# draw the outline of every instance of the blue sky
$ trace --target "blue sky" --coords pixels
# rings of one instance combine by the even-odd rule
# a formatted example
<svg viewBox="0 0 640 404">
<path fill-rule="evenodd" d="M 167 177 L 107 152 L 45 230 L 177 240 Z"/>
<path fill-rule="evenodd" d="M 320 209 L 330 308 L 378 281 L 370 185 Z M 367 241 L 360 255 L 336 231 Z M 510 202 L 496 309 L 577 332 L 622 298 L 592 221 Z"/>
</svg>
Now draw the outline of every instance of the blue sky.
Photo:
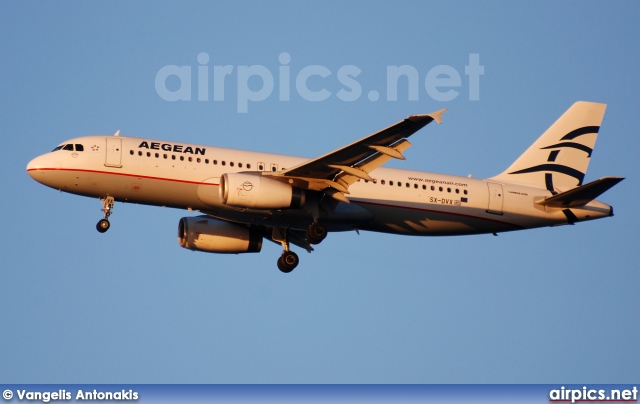
<svg viewBox="0 0 640 404">
<path fill-rule="evenodd" d="M 2 265 L 0 272 L 0 380 L 7 383 L 627 383 L 640 378 L 639 272 L 639 233 L 637 137 L 639 6 L 631 2 L 282 2 L 3 2 L 0 6 L 0 75 L 3 136 Z M 406 161 L 389 163 L 395 167 L 487 178 L 502 171 L 577 99 L 609 104 L 586 180 L 612 175 L 628 178 L 599 199 L 614 206 L 616 217 L 577 225 L 485 236 L 414 238 L 363 232 L 332 234 L 310 255 L 300 250 L 301 264 L 291 275 L 280 274 L 275 265 L 281 247 L 267 243 L 260 254 L 229 256 L 190 252 L 177 246 L 177 221 L 191 212 L 117 203 L 108 234 L 97 234 L 94 223 L 101 217 L 99 201 L 56 192 L 33 181 L 25 172 L 26 162 L 71 137 L 113 133 L 314 157 L 331 151 L 411 115 L 448 108 L 443 125 L 430 125 L 412 137 Z M 249 102 L 246 114 L 238 111 L 240 67 L 260 65 L 274 76 L 274 91 L 263 101 Z M 198 54 L 209 54 L 208 67 L 234 65 L 222 101 L 197 101 Z M 154 84 L 159 70 L 173 64 L 192 68 L 191 101 L 165 101 Z M 423 84 L 429 70 L 445 65 L 461 77 L 455 98 L 446 102 L 430 95 Z M 419 75 L 418 100 L 408 100 L 408 89 L 400 84 L 397 102 L 386 98 L 386 68 L 411 65 Z M 331 94 L 325 101 L 307 101 L 295 88 L 295 78 L 306 66 L 324 66 L 331 75 L 309 79 L 310 90 L 326 89 Z M 353 101 L 340 100 L 338 72 L 343 66 L 357 66 L 362 94 Z M 485 70 L 479 81 L 479 100 L 473 100 L 465 69 L 474 53 Z M 290 100 L 280 100 L 281 53 L 290 55 Z M 256 76 L 246 85 L 257 92 L 263 83 Z M 174 76 L 165 85 L 174 92 L 180 85 Z M 368 98 L 372 89 L 381 96 L 374 102 Z"/>
</svg>

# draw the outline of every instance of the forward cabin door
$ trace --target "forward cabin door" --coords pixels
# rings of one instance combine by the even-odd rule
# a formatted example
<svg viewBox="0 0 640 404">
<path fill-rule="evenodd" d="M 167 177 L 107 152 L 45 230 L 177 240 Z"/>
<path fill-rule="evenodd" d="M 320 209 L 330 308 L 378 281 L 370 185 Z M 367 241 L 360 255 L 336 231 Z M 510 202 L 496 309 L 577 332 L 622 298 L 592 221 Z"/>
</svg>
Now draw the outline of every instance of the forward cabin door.
<svg viewBox="0 0 640 404">
<path fill-rule="evenodd" d="M 501 184 L 493 183 L 488 182 L 489 200 L 487 212 L 492 214 L 503 215 L 503 188 Z"/>
<path fill-rule="evenodd" d="M 122 139 L 117 137 L 106 137 L 106 151 L 105 166 L 112 167 L 122 167 L 121 161 L 122 155 Z"/>
</svg>

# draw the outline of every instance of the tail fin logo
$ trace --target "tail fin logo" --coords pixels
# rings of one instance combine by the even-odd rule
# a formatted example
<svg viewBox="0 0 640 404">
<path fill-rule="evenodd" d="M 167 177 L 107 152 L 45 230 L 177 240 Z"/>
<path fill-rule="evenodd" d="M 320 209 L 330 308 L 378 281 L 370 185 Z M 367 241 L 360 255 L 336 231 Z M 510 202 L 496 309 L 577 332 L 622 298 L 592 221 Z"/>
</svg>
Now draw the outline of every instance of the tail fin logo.
<svg viewBox="0 0 640 404">
<path fill-rule="evenodd" d="M 566 191 L 582 185 L 584 180 L 604 115 L 607 104 L 582 101 L 578 101 L 568 109 L 513 163 L 503 172 L 492 179 L 498 182 L 511 182 L 546 189 L 553 194 Z"/>
<path fill-rule="evenodd" d="M 541 148 L 541 150 L 550 149 L 558 149 L 551 151 L 547 159 L 547 163 L 508 173 L 511 174 L 520 174 L 538 172 L 545 172 L 545 184 L 547 189 L 553 194 L 557 193 L 553 185 L 553 172 L 561 173 L 578 179 L 578 186 L 582 185 L 586 173 L 580 171 L 565 165 L 559 164 L 555 164 L 556 159 L 563 148 L 577 149 L 587 153 L 587 158 L 590 158 L 593 150 L 592 148 L 580 143 L 572 142 L 576 138 L 583 135 L 595 133 L 597 134 L 600 128 L 599 126 L 586 126 L 574 130 L 568 133 L 559 140 L 564 141 L 569 141 L 559 143 Z"/>
</svg>

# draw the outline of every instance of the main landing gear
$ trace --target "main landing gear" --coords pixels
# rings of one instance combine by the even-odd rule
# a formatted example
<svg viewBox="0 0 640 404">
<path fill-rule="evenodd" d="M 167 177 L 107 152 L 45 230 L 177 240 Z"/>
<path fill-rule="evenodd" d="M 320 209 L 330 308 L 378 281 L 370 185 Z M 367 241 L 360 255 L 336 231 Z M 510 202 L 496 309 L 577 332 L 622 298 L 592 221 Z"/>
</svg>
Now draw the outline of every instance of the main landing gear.
<svg viewBox="0 0 640 404">
<path fill-rule="evenodd" d="M 297 266 L 299 262 L 299 258 L 295 252 L 288 250 L 290 251 L 283 251 L 282 255 L 278 258 L 277 265 L 281 272 L 286 273 L 290 273 Z"/>
<path fill-rule="evenodd" d="M 272 240 L 280 243 L 283 247 L 283 252 L 277 261 L 277 265 L 281 272 L 285 273 L 289 273 L 295 269 L 299 263 L 299 258 L 297 254 L 290 250 L 289 233 L 287 229 L 274 227 L 272 230 Z M 314 222 L 310 226 L 305 235 L 309 244 L 318 244 L 326 238 L 327 234 L 326 226 L 318 222 Z"/>
<path fill-rule="evenodd" d="M 327 227 L 322 224 L 317 222 L 313 222 L 310 226 L 306 233 L 306 237 L 310 244 L 318 244 L 322 242 L 326 238 L 327 234 Z"/>
<path fill-rule="evenodd" d="M 104 213 L 104 218 L 99 221 L 96 226 L 97 232 L 103 233 L 107 231 L 110 227 L 110 223 L 108 219 L 112 212 L 114 204 L 114 198 L 110 196 L 103 198 L 99 198 L 103 206 L 102 212 Z"/>
<path fill-rule="evenodd" d="M 284 250 L 282 254 L 277 261 L 277 265 L 281 272 L 285 273 L 289 273 L 295 269 L 299 263 L 299 258 L 296 253 L 290 250 L 290 246 L 288 238 L 287 229 L 274 227 L 272 231 L 272 240 L 276 242 L 280 242 L 282 245 Z"/>
</svg>

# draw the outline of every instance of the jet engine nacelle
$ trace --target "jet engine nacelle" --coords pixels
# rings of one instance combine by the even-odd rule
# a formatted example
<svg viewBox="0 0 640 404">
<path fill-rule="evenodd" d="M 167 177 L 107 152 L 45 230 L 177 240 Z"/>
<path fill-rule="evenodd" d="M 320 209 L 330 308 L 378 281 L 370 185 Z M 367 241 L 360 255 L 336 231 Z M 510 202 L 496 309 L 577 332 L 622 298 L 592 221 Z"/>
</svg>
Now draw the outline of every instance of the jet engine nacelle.
<svg viewBox="0 0 640 404">
<path fill-rule="evenodd" d="M 205 216 L 199 216 L 197 217 L 184 217 L 180 219 L 178 231 L 178 243 L 184 248 L 197 251 L 234 254 L 245 253 L 260 252 L 262 245 L 262 235 L 259 230 L 253 229 L 239 224 L 228 222 Z"/>
<path fill-rule="evenodd" d="M 220 179 L 219 193 L 221 202 L 226 205 L 248 208 L 265 209 L 277 209 L 300 208 L 304 205 L 306 195 L 304 190 L 292 186 L 286 183 L 258 175 L 242 173 L 225 173 Z"/>
</svg>

